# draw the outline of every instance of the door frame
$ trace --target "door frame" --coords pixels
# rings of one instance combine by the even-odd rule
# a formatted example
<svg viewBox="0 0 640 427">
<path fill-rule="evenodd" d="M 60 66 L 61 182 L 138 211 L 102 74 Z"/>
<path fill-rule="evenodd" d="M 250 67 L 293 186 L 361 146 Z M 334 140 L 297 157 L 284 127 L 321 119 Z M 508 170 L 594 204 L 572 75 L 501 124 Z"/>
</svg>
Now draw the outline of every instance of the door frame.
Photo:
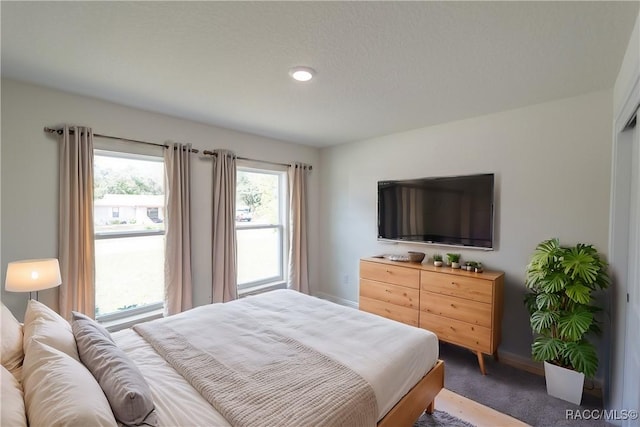
<svg viewBox="0 0 640 427">
<path fill-rule="evenodd" d="M 624 131 L 640 105 L 640 73 L 636 73 L 621 109 L 614 119 L 610 211 L 609 244 L 609 257 L 612 285 L 609 294 L 610 349 L 609 358 L 609 370 L 604 393 L 606 409 L 613 410 L 621 410 L 624 402 L 625 356 L 625 339 L 627 332 L 627 296 L 628 288 L 627 277 L 630 263 L 629 254 L 630 195 L 631 185 L 628 179 L 632 169 L 633 132 Z M 640 122 L 637 121 L 635 133 L 640 131 Z"/>
</svg>

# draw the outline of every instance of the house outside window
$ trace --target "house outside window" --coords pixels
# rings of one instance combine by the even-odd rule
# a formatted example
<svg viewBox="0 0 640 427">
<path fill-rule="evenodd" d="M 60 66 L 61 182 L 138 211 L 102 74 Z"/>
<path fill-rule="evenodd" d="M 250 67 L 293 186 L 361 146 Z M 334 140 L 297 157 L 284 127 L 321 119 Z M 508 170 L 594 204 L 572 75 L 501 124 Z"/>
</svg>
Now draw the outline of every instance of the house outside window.
<svg viewBox="0 0 640 427">
<path fill-rule="evenodd" d="M 268 289 L 286 286 L 286 269 L 288 252 L 287 231 L 286 168 L 239 161 L 237 169 L 236 202 L 237 270 L 237 283 L 240 294 L 251 292 L 258 289 Z"/>
<path fill-rule="evenodd" d="M 110 321 L 163 308 L 164 294 L 164 166 L 162 157 L 95 149 L 94 154 L 94 203 L 96 318 L 102 321 Z"/>
</svg>

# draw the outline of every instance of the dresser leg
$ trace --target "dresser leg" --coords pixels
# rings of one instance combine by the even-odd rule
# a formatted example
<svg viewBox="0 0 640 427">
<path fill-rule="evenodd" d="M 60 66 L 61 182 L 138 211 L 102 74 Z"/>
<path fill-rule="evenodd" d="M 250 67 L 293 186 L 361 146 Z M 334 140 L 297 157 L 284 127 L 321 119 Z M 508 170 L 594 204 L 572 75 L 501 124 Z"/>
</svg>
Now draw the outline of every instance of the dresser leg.
<svg viewBox="0 0 640 427">
<path fill-rule="evenodd" d="M 477 356 L 481 373 L 483 374 L 481 375 L 486 375 L 484 361 L 483 354 L 479 351 L 477 351 Z"/>
</svg>

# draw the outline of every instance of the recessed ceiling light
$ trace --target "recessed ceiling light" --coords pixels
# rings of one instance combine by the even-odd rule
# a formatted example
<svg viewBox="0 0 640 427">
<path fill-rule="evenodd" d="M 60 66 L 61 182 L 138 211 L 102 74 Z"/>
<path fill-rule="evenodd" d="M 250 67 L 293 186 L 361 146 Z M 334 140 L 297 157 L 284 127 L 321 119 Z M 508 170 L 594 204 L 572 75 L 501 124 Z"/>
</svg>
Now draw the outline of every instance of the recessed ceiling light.
<svg viewBox="0 0 640 427">
<path fill-rule="evenodd" d="M 301 82 L 306 82 L 311 80 L 315 74 L 315 70 L 309 67 L 298 66 L 290 69 L 289 72 L 290 76 L 294 79 Z"/>
</svg>

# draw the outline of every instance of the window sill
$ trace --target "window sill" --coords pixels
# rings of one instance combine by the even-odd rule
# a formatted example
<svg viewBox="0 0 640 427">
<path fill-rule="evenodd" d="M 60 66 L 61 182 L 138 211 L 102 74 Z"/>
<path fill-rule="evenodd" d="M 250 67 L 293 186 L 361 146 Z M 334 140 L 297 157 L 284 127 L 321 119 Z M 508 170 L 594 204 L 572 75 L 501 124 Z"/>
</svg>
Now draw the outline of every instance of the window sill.
<svg viewBox="0 0 640 427">
<path fill-rule="evenodd" d="M 287 289 L 286 282 L 277 282 L 275 283 L 270 283 L 246 288 L 238 290 L 238 298 L 242 298 L 247 296 L 254 295 L 278 289 Z"/>
<path fill-rule="evenodd" d="M 130 328 L 136 324 L 145 322 L 163 317 L 164 308 L 154 310 L 129 316 L 120 318 L 116 320 L 112 320 L 103 322 L 98 322 L 103 326 L 110 332 L 115 332 L 124 329 Z"/>
</svg>

